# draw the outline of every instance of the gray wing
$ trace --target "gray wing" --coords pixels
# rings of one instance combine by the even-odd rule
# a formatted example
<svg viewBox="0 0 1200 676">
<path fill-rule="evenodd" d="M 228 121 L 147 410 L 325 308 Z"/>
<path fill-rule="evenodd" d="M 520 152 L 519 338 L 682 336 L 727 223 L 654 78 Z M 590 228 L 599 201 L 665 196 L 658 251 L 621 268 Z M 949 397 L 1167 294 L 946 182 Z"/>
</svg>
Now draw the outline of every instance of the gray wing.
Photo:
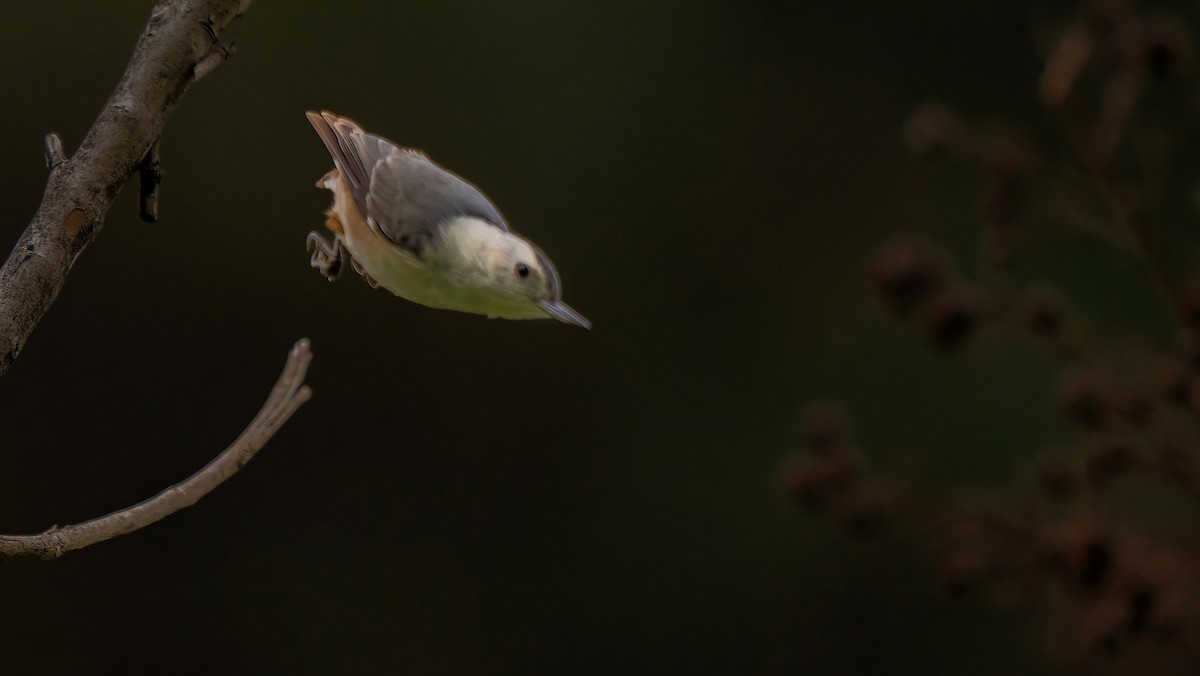
<svg viewBox="0 0 1200 676">
<path fill-rule="evenodd" d="M 476 217 L 505 231 L 509 229 L 503 217 L 493 203 L 475 186 L 436 164 L 419 152 L 400 147 L 385 139 L 366 132 L 354 122 L 324 111 L 319 114 L 308 111 L 307 116 L 350 185 L 357 206 L 367 218 L 369 225 L 398 246 L 423 259 L 440 223 L 461 216 Z"/>
</svg>

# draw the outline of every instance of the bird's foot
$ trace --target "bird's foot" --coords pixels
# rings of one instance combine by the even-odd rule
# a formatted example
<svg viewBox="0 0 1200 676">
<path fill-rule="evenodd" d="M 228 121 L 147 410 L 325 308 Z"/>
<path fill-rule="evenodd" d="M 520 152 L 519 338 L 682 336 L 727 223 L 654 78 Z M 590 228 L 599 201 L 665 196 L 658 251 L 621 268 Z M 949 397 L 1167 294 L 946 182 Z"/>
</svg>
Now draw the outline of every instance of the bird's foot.
<svg viewBox="0 0 1200 676">
<path fill-rule="evenodd" d="M 331 282 L 336 280 L 340 275 L 345 256 L 339 238 L 334 237 L 332 244 L 327 241 L 315 230 L 307 235 L 306 246 L 311 253 L 310 265 L 321 272 L 324 277 Z"/>
</svg>

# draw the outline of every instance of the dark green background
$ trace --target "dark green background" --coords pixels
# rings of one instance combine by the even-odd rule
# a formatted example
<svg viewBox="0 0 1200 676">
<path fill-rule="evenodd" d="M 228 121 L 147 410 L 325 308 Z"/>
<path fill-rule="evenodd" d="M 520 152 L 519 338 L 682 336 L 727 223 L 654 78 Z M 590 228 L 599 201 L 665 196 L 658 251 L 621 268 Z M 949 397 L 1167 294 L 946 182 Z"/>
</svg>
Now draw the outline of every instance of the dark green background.
<svg viewBox="0 0 1200 676">
<path fill-rule="evenodd" d="M 955 361 L 927 353 L 917 332 L 883 322 L 864 285 L 864 255 L 890 233 L 926 228 L 970 251 L 977 221 L 969 179 L 946 202 L 930 187 L 928 170 L 904 151 L 898 134 L 907 111 L 930 96 L 951 99 L 972 116 L 1036 121 L 1034 26 L 1067 7 L 1007 2 L 787 3 L 762 0 L 257 2 L 226 36 L 239 42 L 237 56 L 189 92 L 161 139 L 165 178 L 158 225 L 136 221 L 136 185 L 125 191 L 0 390 L 0 532 L 31 532 L 92 517 L 137 501 L 194 471 L 232 440 L 260 405 L 294 339 L 312 338 L 314 397 L 247 468 L 197 506 L 138 533 L 51 561 L 0 564 L 0 663 L 6 673 L 823 673 L 1006 674 L 1039 667 L 1039 635 L 1011 615 L 951 601 L 938 594 L 924 556 L 899 542 L 854 543 L 826 522 L 795 513 L 780 495 L 777 466 L 792 447 L 796 406 L 813 395 L 840 398 L 853 409 L 858 437 L 875 466 L 957 488 L 1010 485 L 1046 440 L 1065 436 L 1046 403 L 1053 376 L 1046 359 L 1027 349 L 976 350 Z M 596 323 L 593 333 L 554 323 L 497 321 L 423 308 L 370 289 L 351 274 L 331 285 L 308 267 L 304 235 L 321 225 L 329 194 L 311 187 L 330 160 L 301 113 L 326 107 L 400 143 L 418 147 L 487 190 L 514 226 L 549 252 L 563 276 L 566 300 Z M 73 149 L 118 78 L 152 2 L 13 2 L 1 51 L 0 242 L 9 248 L 36 208 L 44 182 L 40 138 L 53 129 Z M 1090 288 L 1091 272 L 1064 269 L 1075 299 L 1101 322 L 1163 326 L 1133 263 L 1101 255 L 1110 288 Z"/>
</svg>

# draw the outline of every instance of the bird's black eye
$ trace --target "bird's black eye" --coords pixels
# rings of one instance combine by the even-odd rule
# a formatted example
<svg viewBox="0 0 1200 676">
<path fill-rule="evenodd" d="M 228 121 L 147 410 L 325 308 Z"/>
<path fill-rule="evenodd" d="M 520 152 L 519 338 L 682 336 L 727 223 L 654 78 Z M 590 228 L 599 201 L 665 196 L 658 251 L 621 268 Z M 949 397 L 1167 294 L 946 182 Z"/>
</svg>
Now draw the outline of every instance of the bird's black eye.
<svg viewBox="0 0 1200 676">
<path fill-rule="evenodd" d="M 516 274 L 521 277 L 524 278 L 528 277 L 530 273 L 530 269 L 528 265 L 524 263 L 518 263 L 515 268 Z"/>
</svg>

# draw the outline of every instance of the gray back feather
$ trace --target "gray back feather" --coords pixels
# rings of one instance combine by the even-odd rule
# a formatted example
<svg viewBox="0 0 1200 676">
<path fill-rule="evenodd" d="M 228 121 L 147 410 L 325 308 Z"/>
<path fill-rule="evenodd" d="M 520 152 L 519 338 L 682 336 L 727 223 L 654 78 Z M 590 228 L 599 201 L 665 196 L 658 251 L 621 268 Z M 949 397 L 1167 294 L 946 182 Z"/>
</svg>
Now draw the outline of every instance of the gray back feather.
<svg viewBox="0 0 1200 676">
<path fill-rule="evenodd" d="M 354 122 L 327 112 L 318 113 L 308 112 L 308 117 L 348 182 L 356 204 L 371 226 L 398 246 L 423 259 L 441 224 L 460 216 L 476 217 L 507 232 L 508 226 L 498 209 L 479 189 L 451 172 L 439 166 L 419 152 L 400 147 L 385 139 L 366 132 Z"/>
</svg>

